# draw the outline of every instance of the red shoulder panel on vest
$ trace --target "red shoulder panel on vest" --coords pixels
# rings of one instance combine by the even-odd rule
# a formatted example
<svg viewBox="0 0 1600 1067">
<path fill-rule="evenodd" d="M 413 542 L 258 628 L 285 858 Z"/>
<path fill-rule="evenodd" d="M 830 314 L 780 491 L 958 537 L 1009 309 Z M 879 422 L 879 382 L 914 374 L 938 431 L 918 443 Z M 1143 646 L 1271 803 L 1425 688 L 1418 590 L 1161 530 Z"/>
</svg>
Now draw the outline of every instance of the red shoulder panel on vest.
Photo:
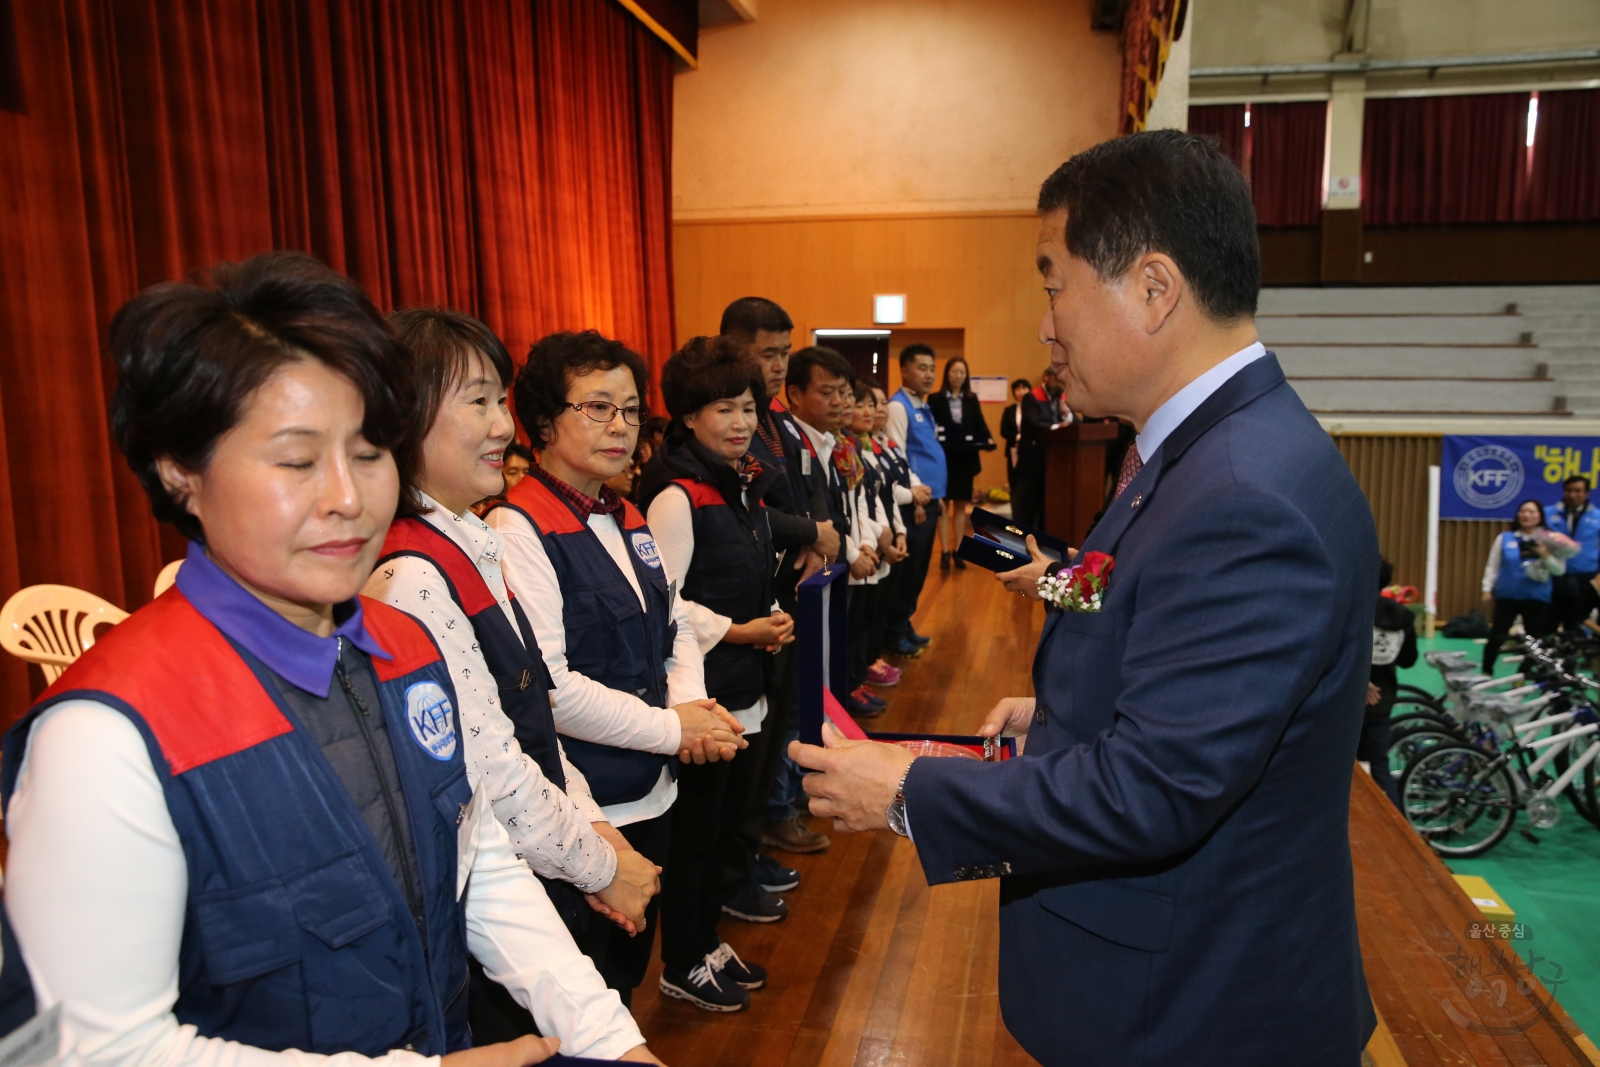
<svg viewBox="0 0 1600 1067">
<path fill-rule="evenodd" d="M 624 530 L 635 530 L 645 527 L 646 521 L 644 517 L 632 503 L 624 499 L 621 521 L 621 525 Z"/>
<path fill-rule="evenodd" d="M 526 476 L 507 493 L 507 501 L 525 512 L 542 534 L 563 534 L 579 532 L 585 528 L 584 524 L 572 510 L 537 477 Z"/>
<path fill-rule="evenodd" d="M 398 678 L 438 661 L 442 658 L 431 636 L 420 622 L 403 612 L 384 603 L 362 596 L 363 622 L 369 633 L 392 658 L 387 661 L 374 656 L 371 662 L 378 680 L 384 682 Z"/>
<path fill-rule="evenodd" d="M 691 478 L 674 479 L 674 483 L 682 487 L 688 495 L 692 505 L 697 508 L 705 506 L 726 506 L 726 502 L 721 493 L 713 485 Z"/>
<path fill-rule="evenodd" d="M 381 569 L 388 556 L 415 554 L 425 558 L 441 570 L 454 588 L 464 611 L 470 616 L 497 605 L 495 598 L 474 563 L 455 542 L 421 518 L 399 518 L 393 522 L 384 543 L 379 565 Z"/>
<path fill-rule="evenodd" d="M 292 727 L 248 666 L 220 632 L 174 587 L 109 631 L 44 692 L 47 697 L 74 690 L 100 691 L 123 701 L 138 712 L 152 732 L 174 776 L 292 731 Z"/>
</svg>

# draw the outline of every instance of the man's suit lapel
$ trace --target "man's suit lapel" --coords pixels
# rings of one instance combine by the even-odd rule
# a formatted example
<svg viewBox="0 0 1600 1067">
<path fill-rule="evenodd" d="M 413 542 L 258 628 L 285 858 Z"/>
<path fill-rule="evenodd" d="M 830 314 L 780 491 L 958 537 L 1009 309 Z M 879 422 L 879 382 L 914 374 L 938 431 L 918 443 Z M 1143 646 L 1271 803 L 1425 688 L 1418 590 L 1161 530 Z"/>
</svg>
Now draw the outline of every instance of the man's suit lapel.
<svg viewBox="0 0 1600 1067">
<path fill-rule="evenodd" d="M 1274 353 L 1269 350 L 1265 355 L 1244 367 L 1197 407 L 1167 438 L 1161 449 L 1165 456 L 1163 466 L 1170 466 L 1201 436 L 1228 415 L 1285 382 L 1285 377 Z"/>
<path fill-rule="evenodd" d="M 1147 510 L 1162 478 L 1191 445 L 1225 417 L 1281 384 L 1285 379 L 1275 355 L 1269 351 L 1266 355 L 1243 368 L 1201 403 L 1165 440 L 1151 459 L 1108 508 L 1106 513 L 1085 542 L 1083 549 L 1115 555 L 1115 548 L 1128 528 L 1141 512 Z"/>
</svg>

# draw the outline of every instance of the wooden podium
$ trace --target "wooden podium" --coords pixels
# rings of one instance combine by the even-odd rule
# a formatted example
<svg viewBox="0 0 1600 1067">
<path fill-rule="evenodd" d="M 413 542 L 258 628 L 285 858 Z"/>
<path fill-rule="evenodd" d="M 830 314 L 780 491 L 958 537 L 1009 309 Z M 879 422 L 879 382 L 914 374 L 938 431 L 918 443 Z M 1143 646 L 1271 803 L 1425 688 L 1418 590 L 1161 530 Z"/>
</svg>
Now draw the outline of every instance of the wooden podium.
<svg viewBox="0 0 1600 1067">
<path fill-rule="evenodd" d="M 1115 422 L 1076 423 L 1041 434 L 1046 446 L 1046 463 L 1043 526 L 1046 532 L 1064 539 L 1074 547 L 1081 545 L 1097 512 L 1102 508 L 1106 489 L 1106 454 L 1118 438 L 1119 428 Z"/>
</svg>

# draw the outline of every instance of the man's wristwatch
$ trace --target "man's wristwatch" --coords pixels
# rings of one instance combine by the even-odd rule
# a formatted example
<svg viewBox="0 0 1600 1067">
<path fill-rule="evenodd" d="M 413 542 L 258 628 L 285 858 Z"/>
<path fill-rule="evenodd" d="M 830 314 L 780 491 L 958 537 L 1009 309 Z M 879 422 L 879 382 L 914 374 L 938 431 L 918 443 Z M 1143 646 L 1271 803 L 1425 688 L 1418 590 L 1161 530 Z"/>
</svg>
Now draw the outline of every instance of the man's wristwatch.
<svg viewBox="0 0 1600 1067">
<path fill-rule="evenodd" d="M 890 829 L 897 834 L 903 837 L 909 837 L 904 790 L 906 781 L 910 772 L 909 765 L 897 788 L 894 798 L 885 811 L 886 820 Z"/>
</svg>

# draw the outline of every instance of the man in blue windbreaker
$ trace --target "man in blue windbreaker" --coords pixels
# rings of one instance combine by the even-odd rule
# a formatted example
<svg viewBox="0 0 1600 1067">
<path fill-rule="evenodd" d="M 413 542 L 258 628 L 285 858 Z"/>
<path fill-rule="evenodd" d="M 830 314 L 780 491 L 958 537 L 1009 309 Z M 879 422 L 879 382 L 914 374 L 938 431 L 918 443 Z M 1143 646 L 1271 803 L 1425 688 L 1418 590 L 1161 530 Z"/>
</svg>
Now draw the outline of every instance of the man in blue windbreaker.
<svg viewBox="0 0 1600 1067">
<path fill-rule="evenodd" d="M 902 386 L 891 398 L 886 430 L 891 440 L 904 444 L 913 472 L 913 502 L 905 516 L 909 560 L 890 595 L 890 612 L 886 627 L 886 642 L 891 651 L 904 656 L 917 656 L 929 640 L 916 632 L 911 622 L 930 564 L 938 518 L 938 509 L 925 507 L 931 501 L 942 499 L 946 490 L 947 476 L 945 456 L 925 397 L 934 389 L 936 364 L 934 349 L 924 344 L 908 344 L 900 354 Z"/>
<path fill-rule="evenodd" d="M 1546 520 L 1551 530 L 1567 535 L 1579 544 L 1579 552 L 1567 561 L 1567 572 L 1553 578 L 1552 599 L 1553 621 L 1567 632 L 1575 631 L 1596 607 L 1600 607 L 1600 593 L 1596 592 L 1593 582 L 1600 570 L 1600 512 L 1590 506 L 1589 498 L 1591 486 L 1587 478 L 1573 475 L 1563 483 L 1563 501 L 1546 507 Z"/>
</svg>

